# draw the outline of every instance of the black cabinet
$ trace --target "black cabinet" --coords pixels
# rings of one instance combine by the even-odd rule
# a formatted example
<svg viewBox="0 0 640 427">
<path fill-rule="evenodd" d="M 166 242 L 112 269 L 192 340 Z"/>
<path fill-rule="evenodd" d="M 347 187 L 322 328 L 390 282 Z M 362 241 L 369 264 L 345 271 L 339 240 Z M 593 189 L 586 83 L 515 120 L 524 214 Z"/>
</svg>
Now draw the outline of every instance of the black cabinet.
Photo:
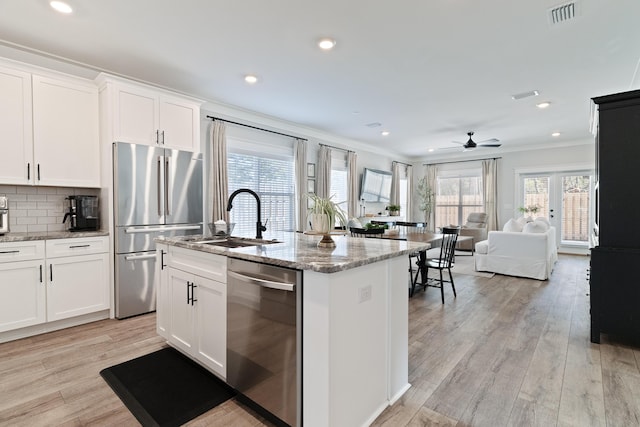
<svg viewBox="0 0 640 427">
<path fill-rule="evenodd" d="M 637 345 L 640 344 L 640 280 L 636 266 L 640 265 L 640 228 L 637 224 L 640 211 L 640 154 L 640 90 L 593 98 L 597 106 L 596 167 L 597 190 L 596 207 L 596 228 L 598 232 L 598 246 L 591 250 L 590 292 L 591 310 L 591 342 L 599 342 L 602 332 Z"/>
</svg>

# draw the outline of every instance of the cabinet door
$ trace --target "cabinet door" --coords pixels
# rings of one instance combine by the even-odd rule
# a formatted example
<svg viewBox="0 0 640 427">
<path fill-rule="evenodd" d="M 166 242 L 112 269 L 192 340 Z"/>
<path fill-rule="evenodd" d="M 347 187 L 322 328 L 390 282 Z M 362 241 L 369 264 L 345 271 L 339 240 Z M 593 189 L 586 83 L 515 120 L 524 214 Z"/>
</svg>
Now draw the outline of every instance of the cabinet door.
<svg viewBox="0 0 640 427">
<path fill-rule="evenodd" d="M 169 329 L 170 333 L 169 340 L 172 344 L 180 348 L 189 353 L 192 352 L 194 337 L 194 323 L 193 319 L 194 307 L 189 301 L 190 293 L 190 288 L 189 283 L 193 283 L 193 275 L 173 268 L 168 268 L 168 282 L 171 304 L 171 308 L 169 316 Z"/>
<path fill-rule="evenodd" d="M 102 310 L 109 309 L 109 290 L 108 253 L 68 257 L 62 257 L 47 260 L 47 321 L 58 320 Z"/>
<path fill-rule="evenodd" d="M 197 152 L 200 151 L 199 142 L 199 106 L 187 101 L 177 98 L 165 96 L 161 96 L 160 101 L 159 117 L 161 136 L 161 141 L 165 147 Z"/>
<path fill-rule="evenodd" d="M 158 144 L 158 133 L 159 129 L 158 118 L 158 95 L 154 92 L 140 88 L 125 86 L 117 86 L 115 99 L 114 136 L 115 141 L 152 145 Z"/>
<path fill-rule="evenodd" d="M 212 280 L 196 276 L 196 284 L 195 295 L 197 300 L 195 304 L 196 328 L 196 356 L 200 361 L 222 377 L 226 379 L 226 284 Z"/>
<path fill-rule="evenodd" d="M 0 181 L 4 184 L 15 184 L 24 185 L 29 183 L 32 177 L 33 157 L 32 146 L 33 142 L 32 129 L 31 74 L 0 67 L 0 154 Z"/>
<path fill-rule="evenodd" d="M 42 276 L 43 260 L 0 263 L 0 332 L 31 326 L 45 322 L 46 318 L 46 295 L 44 279 Z"/>
<path fill-rule="evenodd" d="M 156 272 L 155 277 L 157 294 L 156 313 L 156 329 L 158 334 L 166 339 L 169 339 L 170 330 L 169 327 L 169 322 L 171 306 L 168 283 L 168 269 L 167 265 L 168 247 L 167 245 L 156 243 Z"/>
<path fill-rule="evenodd" d="M 100 158 L 98 124 L 98 91 L 93 86 L 34 75 L 33 80 L 33 128 L 35 175 L 35 184 L 78 187 L 100 187 Z"/>
</svg>

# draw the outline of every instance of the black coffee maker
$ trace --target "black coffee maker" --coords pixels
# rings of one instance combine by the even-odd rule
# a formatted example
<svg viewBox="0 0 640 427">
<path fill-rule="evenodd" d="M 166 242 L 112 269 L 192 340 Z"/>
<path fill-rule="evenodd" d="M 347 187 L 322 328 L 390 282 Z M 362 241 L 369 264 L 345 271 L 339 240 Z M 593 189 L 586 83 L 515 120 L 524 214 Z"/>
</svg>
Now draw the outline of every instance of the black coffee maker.
<svg viewBox="0 0 640 427">
<path fill-rule="evenodd" d="M 63 223 L 69 219 L 69 231 L 95 231 L 99 229 L 99 211 L 98 196 L 79 195 L 67 197 L 65 200 L 69 200 L 68 212 L 66 212 L 63 219 Z"/>
</svg>

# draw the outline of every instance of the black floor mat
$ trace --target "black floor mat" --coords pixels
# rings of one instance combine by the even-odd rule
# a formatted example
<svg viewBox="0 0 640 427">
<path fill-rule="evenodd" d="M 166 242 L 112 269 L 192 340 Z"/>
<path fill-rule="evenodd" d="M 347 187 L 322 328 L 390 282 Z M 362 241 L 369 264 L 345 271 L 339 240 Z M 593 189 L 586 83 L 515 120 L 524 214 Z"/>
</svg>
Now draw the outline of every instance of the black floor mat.
<svg viewBox="0 0 640 427">
<path fill-rule="evenodd" d="M 227 385 L 205 369 L 181 354 L 173 348 L 166 348 L 156 352 L 104 369 L 100 373 L 105 380 L 127 407 L 143 426 L 179 426 L 234 396 L 234 391 Z"/>
</svg>

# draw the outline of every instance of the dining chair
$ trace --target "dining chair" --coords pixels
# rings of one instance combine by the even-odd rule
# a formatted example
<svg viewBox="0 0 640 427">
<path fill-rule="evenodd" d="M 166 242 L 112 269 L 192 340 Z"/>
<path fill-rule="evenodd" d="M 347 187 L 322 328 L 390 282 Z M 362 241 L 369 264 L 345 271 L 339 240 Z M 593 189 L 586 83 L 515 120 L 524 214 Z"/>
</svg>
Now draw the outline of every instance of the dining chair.
<svg viewBox="0 0 640 427">
<path fill-rule="evenodd" d="M 440 248 L 437 249 L 438 256 L 433 258 L 429 258 L 425 255 L 418 258 L 418 268 L 415 275 L 412 278 L 412 287 L 410 297 L 414 293 L 416 285 L 422 285 L 424 290 L 428 287 L 440 288 L 442 302 L 444 305 L 444 283 L 451 283 L 452 289 L 455 297 L 457 297 L 453 278 L 451 268 L 454 264 L 454 259 L 456 242 L 460 231 L 460 227 L 443 227 Z M 439 278 L 429 278 L 428 273 L 429 269 L 435 269 L 439 270 Z M 450 281 L 443 278 L 443 270 L 447 269 Z M 421 282 L 417 282 L 419 274 L 421 277 Z"/>
</svg>

